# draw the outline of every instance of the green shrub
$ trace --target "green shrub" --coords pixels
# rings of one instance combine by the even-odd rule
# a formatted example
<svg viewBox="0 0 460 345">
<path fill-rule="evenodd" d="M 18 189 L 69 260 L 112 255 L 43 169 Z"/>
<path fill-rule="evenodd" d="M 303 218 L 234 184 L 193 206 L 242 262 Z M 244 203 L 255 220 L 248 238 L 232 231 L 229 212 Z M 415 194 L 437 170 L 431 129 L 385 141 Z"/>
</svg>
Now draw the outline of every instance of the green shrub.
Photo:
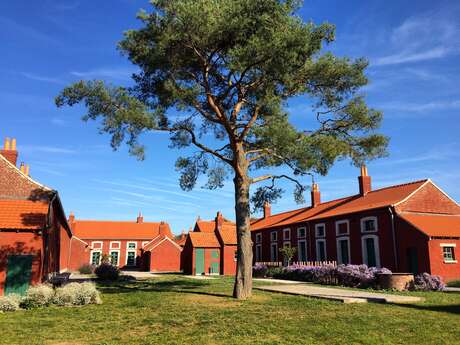
<svg viewBox="0 0 460 345">
<path fill-rule="evenodd" d="M 98 279 L 106 281 L 114 281 L 118 280 L 120 274 L 120 270 L 115 266 L 111 264 L 107 263 L 103 263 L 95 269 L 95 273 Z"/>
<path fill-rule="evenodd" d="M 94 284 L 86 282 L 87 283 L 71 283 L 59 288 L 55 289 L 55 294 L 53 299 L 53 303 L 60 306 L 82 305 L 91 304 L 100 304 L 101 302 L 100 296 Z"/>
<path fill-rule="evenodd" d="M 0 296 L 0 312 L 9 312 L 16 311 L 20 309 L 20 305 L 23 298 L 23 297 L 17 294 L 11 294 L 4 296 Z"/>
<path fill-rule="evenodd" d="M 447 286 L 450 287 L 456 287 L 460 288 L 460 280 L 453 280 L 455 281 L 451 281 L 447 283 Z"/>
<path fill-rule="evenodd" d="M 92 274 L 94 271 L 94 266 L 89 264 L 84 264 L 86 265 L 82 265 L 78 270 L 80 274 Z"/>
<path fill-rule="evenodd" d="M 45 284 L 41 284 L 29 288 L 29 289 L 25 297 L 21 303 L 21 307 L 27 309 L 48 306 L 52 302 L 54 295 L 54 290 L 52 286 Z"/>
<path fill-rule="evenodd" d="M 282 273 L 283 270 L 282 267 L 268 267 L 267 271 L 266 272 L 266 277 L 275 277 Z"/>
</svg>

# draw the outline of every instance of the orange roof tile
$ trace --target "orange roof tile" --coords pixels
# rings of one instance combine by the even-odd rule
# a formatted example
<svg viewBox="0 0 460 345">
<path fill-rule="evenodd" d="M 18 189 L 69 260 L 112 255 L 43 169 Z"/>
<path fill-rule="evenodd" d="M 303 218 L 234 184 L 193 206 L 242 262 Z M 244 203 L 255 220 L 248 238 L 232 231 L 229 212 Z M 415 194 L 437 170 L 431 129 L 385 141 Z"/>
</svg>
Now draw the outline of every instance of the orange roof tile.
<svg viewBox="0 0 460 345">
<path fill-rule="evenodd" d="M 213 233 L 203 232 L 189 232 L 189 237 L 192 243 L 193 247 L 203 248 L 219 248 L 220 244 L 214 232 Z"/>
<path fill-rule="evenodd" d="M 194 231 L 211 233 L 212 232 L 214 232 L 215 228 L 215 222 L 214 220 L 210 221 L 197 220 L 196 225 L 194 229 Z"/>
<path fill-rule="evenodd" d="M 49 205 L 48 202 L 25 200 L 0 200 L 0 229 L 13 229 L 17 230 L 28 229 L 41 229 L 45 227 L 47 221 L 48 209 Z"/>
<path fill-rule="evenodd" d="M 460 215 L 445 215 L 431 214 L 409 213 L 398 213 L 399 216 L 411 224 L 419 230 L 427 235 L 431 237 L 460 237 Z"/>
<path fill-rule="evenodd" d="M 229 222 L 225 222 L 219 230 L 219 234 L 224 244 L 229 245 L 236 245 L 237 243 L 237 237 L 236 224 Z"/>
<path fill-rule="evenodd" d="M 161 222 L 145 222 L 141 223 L 126 221 L 105 221 L 83 220 L 75 220 L 71 225 L 72 230 L 75 235 L 83 240 L 88 239 L 139 239 L 152 240 L 160 234 L 160 228 Z M 165 234 L 170 233 L 169 225 L 166 223 L 162 223 L 166 228 L 164 232 Z"/>
<path fill-rule="evenodd" d="M 288 225 L 308 220 L 314 220 L 343 215 L 351 213 L 384 207 L 393 205 L 405 199 L 429 180 L 423 180 L 410 183 L 392 186 L 374 190 L 364 196 L 358 195 L 351 196 L 326 202 L 320 204 L 316 207 L 307 207 L 295 210 L 277 214 L 267 218 L 261 218 L 253 222 L 251 226 L 251 231 L 254 231 L 266 228 Z"/>
</svg>

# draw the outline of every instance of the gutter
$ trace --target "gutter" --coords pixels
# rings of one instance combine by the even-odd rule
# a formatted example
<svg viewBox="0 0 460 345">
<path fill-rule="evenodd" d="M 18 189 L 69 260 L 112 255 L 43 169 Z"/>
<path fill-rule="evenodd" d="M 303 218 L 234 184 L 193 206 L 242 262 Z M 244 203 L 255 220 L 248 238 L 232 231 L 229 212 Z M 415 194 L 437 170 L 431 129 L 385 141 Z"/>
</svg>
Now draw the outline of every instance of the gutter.
<svg viewBox="0 0 460 345">
<path fill-rule="evenodd" d="M 394 258 L 395 268 L 397 272 L 399 269 L 399 264 L 397 248 L 396 243 L 396 238 L 395 219 L 395 215 L 392 209 L 392 207 L 391 205 L 388 209 L 390 213 L 391 221 L 392 234 L 393 244 Z"/>
</svg>

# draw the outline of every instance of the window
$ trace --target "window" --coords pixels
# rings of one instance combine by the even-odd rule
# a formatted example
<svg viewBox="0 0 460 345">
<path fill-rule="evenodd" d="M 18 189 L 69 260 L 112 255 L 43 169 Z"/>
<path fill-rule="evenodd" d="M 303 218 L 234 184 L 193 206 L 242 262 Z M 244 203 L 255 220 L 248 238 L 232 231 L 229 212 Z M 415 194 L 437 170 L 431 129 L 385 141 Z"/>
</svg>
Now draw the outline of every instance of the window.
<svg viewBox="0 0 460 345">
<path fill-rule="evenodd" d="M 316 224 L 315 227 L 315 235 L 318 239 L 319 238 L 325 237 L 325 224 Z"/>
<path fill-rule="evenodd" d="M 363 263 L 370 267 L 380 267 L 379 243 L 377 235 L 368 235 L 362 237 L 362 251 Z"/>
<path fill-rule="evenodd" d="M 96 266 L 100 264 L 101 258 L 101 252 L 99 251 L 92 251 L 91 254 L 91 265 L 95 265 Z"/>
<path fill-rule="evenodd" d="M 117 241 L 113 241 L 115 242 L 110 242 L 110 249 L 119 249 L 121 244 L 121 242 Z"/>
<path fill-rule="evenodd" d="M 278 260 L 278 247 L 277 243 L 272 243 L 270 249 L 270 256 L 271 262 L 277 262 Z"/>
<path fill-rule="evenodd" d="M 273 231 L 272 233 L 271 231 L 270 237 L 272 242 L 277 241 L 277 231 Z"/>
<path fill-rule="evenodd" d="M 258 262 L 262 261 L 262 246 L 261 244 L 257 244 L 256 247 L 256 262 Z"/>
<path fill-rule="evenodd" d="M 375 232 L 378 230 L 377 227 L 377 218 L 375 217 L 367 217 L 361 219 L 361 232 Z"/>
<path fill-rule="evenodd" d="M 317 240 L 316 241 L 316 257 L 317 261 L 326 261 L 327 257 L 326 248 L 326 240 L 324 239 L 319 239 Z"/>
<path fill-rule="evenodd" d="M 256 243 L 261 243 L 262 241 L 262 233 L 256 233 Z"/>
<path fill-rule="evenodd" d="M 103 242 L 99 241 L 93 241 L 92 244 L 92 248 L 95 249 L 102 249 L 103 245 Z"/>
<path fill-rule="evenodd" d="M 117 266 L 118 266 L 119 260 L 119 251 L 111 251 L 110 254 L 111 261 L 112 265 Z"/>
<path fill-rule="evenodd" d="M 136 264 L 136 252 L 132 251 L 128 251 L 127 254 L 127 266 L 135 266 Z"/>
<path fill-rule="evenodd" d="M 350 253 L 349 238 L 347 237 L 340 237 L 342 238 L 337 238 L 337 261 L 339 264 L 343 264 L 345 265 L 350 263 Z"/>
<path fill-rule="evenodd" d="M 302 228 L 298 228 L 297 231 L 297 237 L 300 238 L 305 238 L 306 234 L 306 228 L 304 227 L 300 227 Z"/>
<path fill-rule="evenodd" d="M 283 232 L 283 240 L 290 240 L 290 229 L 284 229 Z"/>
<path fill-rule="evenodd" d="M 129 249 L 136 249 L 136 242 L 128 242 L 127 247 Z"/>
<path fill-rule="evenodd" d="M 335 223 L 336 227 L 336 234 L 337 236 L 344 235 L 348 235 L 349 233 L 349 221 L 347 220 L 341 220 L 343 221 L 338 221 Z"/>
<path fill-rule="evenodd" d="M 307 261 L 307 257 L 306 242 L 305 240 L 299 240 L 298 243 L 298 247 L 297 251 L 298 257 L 298 261 Z"/>
<path fill-rule="evenodd" d="M 444 262 L 447 263 L 456 263 L 457 261 L 455 255 L 455 249 L 456 245 L 454 244 L 441 244 Z"/>
</svg>

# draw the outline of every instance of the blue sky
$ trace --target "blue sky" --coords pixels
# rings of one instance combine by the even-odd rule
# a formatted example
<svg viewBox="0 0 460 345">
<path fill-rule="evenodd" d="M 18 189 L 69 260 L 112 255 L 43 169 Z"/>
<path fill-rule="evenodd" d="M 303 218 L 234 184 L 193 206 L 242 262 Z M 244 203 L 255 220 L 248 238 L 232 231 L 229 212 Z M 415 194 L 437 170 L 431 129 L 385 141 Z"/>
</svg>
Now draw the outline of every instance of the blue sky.
<svg viewBox="0 0 460 345">
<path fill-rule="evenodd" d="M 124 147 L 115 153 L 109 148 L 109 137 L 98 134 L 96 123 L 83 123 L 80 118 L 84 110 L 80 107 L 57 109 L 53 99 L 66 84 L 82 79 L 104 79 L 117 84 L 127 84 L 134 69 L 115 48 L 125 30 L 139 26 L 134 16 L 140 8 L 148 8 L 147 1 L 134 0 L 64 1 L 41 0 L 33 1 L 17 0 L 0 2 L 0 38 L 1 44 L 0 73 L 0 137 L 17 137 L 20 160 L 31 164 L 31 175 L 37 180 L 59 191 L 67 213 L 74 211 L 77 218 L 134 220 L 140 209 L 146 220 L 155 221 L 164 220 L 169 222 L 176 233 L 193 225 L 196 217 L 212 218 L 219 209 L 229 218 L 234 218 L 231 180 L 222 190 L 212 191 L 200 189 L 188 193 L 180 190 L 173 164 L 180 152 L 168 149 L 168 134 L 145 135 L 144 141 L 148 147 L 146 161 L 140 162 L 128 155 Z M 372 83 L 364 89 L 369 105 L 385 112 L 381 132 L 391 137 L 389 157 L 369 163 L 374 188 L 429 177 L 456 200 L 460 200 L 460 180 L 459 176 L 460 90 L 458 83 L 460 76 L 460 4 L 456 1 L 378 1 L 306 0 L 300 14 L 303 18 L 317 23 L 327 21 L 337 26 L 337 39 L 329 48 L 337 54 L 354 58 L 363 56 L 369 58 L 370 66 L 367 73 Z M 347 161 L 341 161 L 331 170 L 328 176 L 318 178 L 323 201 L 356 193 L 358 170 Z M 307 130 L 312 114 L 304 99 L 295 99 L 289 105 L 293 123 Z M 275 213 L 297 207 L 291 196 L 291 186 L 283 185 L 287 192 L 282 200 L 272 207 Z"/>
</svg>

